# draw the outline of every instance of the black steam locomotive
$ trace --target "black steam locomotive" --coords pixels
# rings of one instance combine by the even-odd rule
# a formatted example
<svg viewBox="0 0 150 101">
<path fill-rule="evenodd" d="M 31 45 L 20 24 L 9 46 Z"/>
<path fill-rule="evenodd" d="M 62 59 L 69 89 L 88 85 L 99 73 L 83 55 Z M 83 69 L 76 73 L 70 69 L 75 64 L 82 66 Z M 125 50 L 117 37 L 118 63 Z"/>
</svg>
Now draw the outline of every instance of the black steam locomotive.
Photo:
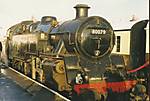
<svg viewBox="0 0 150 101">
<path fill-rule="evenodd" d="M 89 7 L 83 4 L 79 4 L 74 7 L 76 10 L 76 18 L 72 20 L 59 24 L 56 17 L 50 16 L 46 16 L 42 17 L 41 21 L 34 22 L 32 21 L 24 21 L 20 23 L 15 25 L 8 29 L 8 35 L 6 45 L 6 49 L 8 64 L 17 70 L 29 76 L 33 79 L 35 79 L 58 91 L 63 93 L 69 96 L 75 96 L 76 101 L 80 95 L 80 100 L 86 99 L 86 101 L 97 100 L 104 100 L 107 94 L 103 94 L 102 92 L 98 91 L 96 84 L 100 82 L 103 83 L 107 81 L 124 81 L 122 73 L 118 72 L 114 72 L 115 67 L 110 57 L 111 52 L 115 43 L 115 36 L 112 28 L 109 22 L 103 18 L 98 16 L 92 16 L 88 17 L 88 11 Z M 87 99 L 82 95 L 89 95 Z"/>
</svg>

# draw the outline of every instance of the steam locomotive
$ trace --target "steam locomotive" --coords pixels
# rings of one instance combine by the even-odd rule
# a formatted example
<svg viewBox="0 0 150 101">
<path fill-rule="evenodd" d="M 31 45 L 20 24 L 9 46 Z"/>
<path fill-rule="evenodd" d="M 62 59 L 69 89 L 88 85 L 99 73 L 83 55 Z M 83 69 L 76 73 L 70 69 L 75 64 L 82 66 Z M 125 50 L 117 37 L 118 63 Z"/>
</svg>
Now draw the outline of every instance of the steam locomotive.
<svg viewBox="0 0 150 101">
<path fill-rule="evenodd" d="M 89 9 L 88 5 L 83 4 L 79 4 L 74 7 L 76 10 L 76 18 L 65 22 L 60 25 L 55 17 L 51 16 L 46 16 L 42 17 L 41 21 L 34 22 L 32 21 L 24 21 L 9 28 L 7 32 L 6 52 L 8 61 L 8 65 L 21 72 L 29 76 L 33 79 L 35 79 L 59 92 L 62 92 L 68 96 L 75 96 L 76 101 L 83 99 L 87 101 L 100 100 L 105 100 L 106 94 L 102 94 L 104 93 L 98 91 L 96 84 L 105 81 L 123 81 L 124 79 L 121 72 L 118 72 L 118 69 L 114 65 L 110 56 L 112 50 L 115 43 L 115 37 L 113 29 L 110 24 L 107 20 L 101 17 L 97 16 L 92 16 L 88 17 L 88 9 Z M 77 87 L 81 88 L 78 93 Z M 87 97 L 83 97 L 84 94 Z M 92 84 L 94 84 L 91 88 Z"/>
</svg>

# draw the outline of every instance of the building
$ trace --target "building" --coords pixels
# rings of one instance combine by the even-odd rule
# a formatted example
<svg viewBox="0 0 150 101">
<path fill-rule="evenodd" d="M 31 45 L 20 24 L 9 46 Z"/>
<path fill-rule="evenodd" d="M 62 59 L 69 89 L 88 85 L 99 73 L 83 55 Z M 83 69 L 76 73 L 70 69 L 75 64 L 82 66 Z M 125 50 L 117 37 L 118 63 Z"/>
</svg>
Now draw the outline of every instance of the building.
<svg viewBox="0 0 150 101">
<path fill-rule="evenodd" d="M 117 54 L 123 55 L 124 57 L 125 63 L 128 67 L 129 66 L 131 61 L 130 58 L 132 56 L 130 56 L 134 49 L 131 49 L 131 47 L 136 47 L 135 50 L 136 48 L 139 49 L 141 47 L 140 44 L 140 43 L 144 43 L 142 42 L 143 38 L 141 38 L 146 36 L 146 38 L 143 39 L 146 40 L 146 46 L 145 44 L 146 52 L 146 61 L 150 61 L 148 60 L 150 55 L 150 54 L 149 50 L 150 52 L 149 46 L 149 20 L 144 20 L 147 21 L 148 21 L 148 22 L 145 28 L 143 29 L 144 33 L 139 32 L 135 33 L 134 31 L 134 35 L 137 35 L 135 36 L 132 35 L 132 39 L 131 36 L 131 34 L 133 30 L 132 28 L 130 29 L 125 29 L 115 30 L 114 32 L 116 36 L 115 39 L 115 43 L 112 53 Z M 138 51 L 142 51 L 140 50 L 136 50 L 134 52 Z M 135 40 L 133 41 L 133 37 L 134 37 L 136 37 L 134 38 Z M 134 23 L 133 27 L 135 25 Z M 140 54 L 140 53 L 141 52 L 137 53 Z M 138 30 L 141 28 L 137 29 Z M 146 31 L 146 35 L 145 34 Z M 139 48 L 138 46 L 139 44 Z"/>
</svg>

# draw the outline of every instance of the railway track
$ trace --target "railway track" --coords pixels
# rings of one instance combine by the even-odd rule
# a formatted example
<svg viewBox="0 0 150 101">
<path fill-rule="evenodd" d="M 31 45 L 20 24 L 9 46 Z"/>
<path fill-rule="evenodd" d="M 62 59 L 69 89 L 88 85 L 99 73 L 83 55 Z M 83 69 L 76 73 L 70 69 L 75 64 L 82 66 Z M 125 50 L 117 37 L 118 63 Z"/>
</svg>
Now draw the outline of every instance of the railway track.
<svg viewBox="0 0 150 101">
<path fill-rule="evenodd" d="M 6 69 L 1 69 L 1 72 L 5 75 L 6 75 L 20 86 L 28 92 L 33 95 L 33 97 L 31 101 L 39 101 L 39 99 L 40 98 L 41 100 L 40 101 L 46 101 L 48 100 L 43 100 L 45 99 L 49 99 L 48 101 L 70 101 L 72 100 L 70 100 L 59 93 L 55 91 L 40 83 L 36 81 L 21 73 L 10 67 L 5 68 L 7 67 L 3 65 L 3 67 L 2 66 L 0 67 L 4 68 Z M 45 98 L 43 99 L 41 98 Z"/>
</svg>

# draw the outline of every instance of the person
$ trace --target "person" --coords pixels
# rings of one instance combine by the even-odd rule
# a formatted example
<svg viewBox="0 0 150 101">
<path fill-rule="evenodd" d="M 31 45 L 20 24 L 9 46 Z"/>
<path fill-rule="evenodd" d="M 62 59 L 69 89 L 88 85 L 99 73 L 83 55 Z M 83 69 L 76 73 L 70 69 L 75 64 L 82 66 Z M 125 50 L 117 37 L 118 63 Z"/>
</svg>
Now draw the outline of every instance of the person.
<svg viewBox="0 0 150 101">
<path fill-rule="evenodd" d="M 0 40 L 0 59 L 1 61 L 1 56 L 2 48 L 2 44 Z"/>
<path fill-rule="evenodd" d="M 1 62 L 1 56 L 2 48 L 2 44 L 0 40 L 0 62 Z M 1 66 L 0 68 L 0 74 L 1 72 Z M 1 64 L 1 63 L 0 63 L 0 64 Z"/>
<path fill-rule="evenodd" d="M 79 73 L 77 73 L 77 75 L 75 79 L 77 84 L 82 84 L 83 83 L 83 79 L 81 74 Z"/>
</svg>

